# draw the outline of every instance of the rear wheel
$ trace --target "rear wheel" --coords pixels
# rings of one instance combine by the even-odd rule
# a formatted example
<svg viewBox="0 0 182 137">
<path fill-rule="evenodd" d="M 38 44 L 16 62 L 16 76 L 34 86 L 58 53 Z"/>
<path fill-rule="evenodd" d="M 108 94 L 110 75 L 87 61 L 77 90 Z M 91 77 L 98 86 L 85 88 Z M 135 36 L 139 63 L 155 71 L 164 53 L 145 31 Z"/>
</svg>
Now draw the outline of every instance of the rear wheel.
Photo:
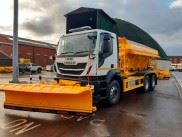
<svg viewBox="0 0 182 137">
<path fill-rule="evenodd" d="M 155 89 L 156 83 L 156 76 L 154 75 L 152 75 L 150 79 L 150 91 L 153 91 Z"/>
<path fill-rule="evenodd" d="M 150 78 L 147 74 L 144 78 L 144 85 L 143 90 L 146 92 L 150 90 Z"/>
<path fill-rule="evenodd" d="M 106 90 L 107 98 L 106 100 L 108 105 L 110 105 L 110 106 L 118 103 L 120 99 L 121 95 L 121 90 L 119 82 L 117 80 L 113 80 L 108 86 Z"/>
</svg>

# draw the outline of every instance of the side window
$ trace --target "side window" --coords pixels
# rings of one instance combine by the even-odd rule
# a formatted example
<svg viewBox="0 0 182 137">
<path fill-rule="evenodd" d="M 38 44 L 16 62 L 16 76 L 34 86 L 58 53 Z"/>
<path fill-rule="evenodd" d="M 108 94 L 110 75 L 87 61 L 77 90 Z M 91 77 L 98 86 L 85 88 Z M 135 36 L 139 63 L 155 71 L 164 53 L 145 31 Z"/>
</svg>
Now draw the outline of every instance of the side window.
<svg viewBox="0 0 182 137">
<path fill-rule="evenodd" d="M 100 53 L 103 54 L 104 57 L 107 57 L 111 55 L 113 51 L 113 40 L 110 34 L 108 33 L 103 33 L 101 34 L 100 45 Z"/>
<path fill-rule="evenodd" d="M 99 53 L 99 67 L 101 67 L 104 63 L 105 59 L 111 55 L 112 55 L 113 51 L 113 40 L 112 36 L 108 33 L 102 33 L 100 34 L 100 38 Z"/>
</svg>

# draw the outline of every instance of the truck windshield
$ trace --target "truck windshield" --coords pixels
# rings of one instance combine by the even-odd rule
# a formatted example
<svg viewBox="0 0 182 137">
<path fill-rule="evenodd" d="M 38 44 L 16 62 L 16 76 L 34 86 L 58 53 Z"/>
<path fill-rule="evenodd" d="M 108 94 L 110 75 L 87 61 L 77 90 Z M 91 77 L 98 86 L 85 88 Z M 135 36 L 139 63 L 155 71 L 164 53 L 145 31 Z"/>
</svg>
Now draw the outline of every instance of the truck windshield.
<svg viewBox="0 0 182 137">
<path fill-rule="evenodd" d="M 57 55 L 60 56 L 58 55 L 73 54 L 78 54 L 90 52 L 93 52 L 95 48 L 97 37 L 97 33 L 95 32 L 90 32 L 92 33 L 87 33 L 75 35 L 67 36 L 63 36 L 60 40 L 58 46 Z"/>
</svg>

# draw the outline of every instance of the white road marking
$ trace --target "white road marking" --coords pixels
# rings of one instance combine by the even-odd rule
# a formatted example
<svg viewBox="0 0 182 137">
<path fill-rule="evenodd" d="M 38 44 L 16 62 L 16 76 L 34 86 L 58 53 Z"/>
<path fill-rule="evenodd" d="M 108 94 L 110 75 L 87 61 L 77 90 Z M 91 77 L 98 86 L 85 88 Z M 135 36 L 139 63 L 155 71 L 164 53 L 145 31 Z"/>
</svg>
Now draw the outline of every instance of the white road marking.
<svg viewBox="0 0 182 137">
<path fill-rule="evenodd" d="M 181 79 L 177 77 L 175 73 L 173 73 L 174 78 L 175 76 L 177 90 L 181 100 L 182 100 L 182 83 Z"/>
<path fill-rule="evenodd" d="M 19 119 L 12 121 L 0 127 L 3 129 L 8 130 L 9 130 L 10 133 L 14 132 L 15 135 L 19 135 L 29 131 L 36 128 L 41 126 L 41 124 L 35 124 L 35 122 L 32 122 L 25 119 Z"/>
<path fill-rule="evenodd" d="M 18 135 L 26 132 L 41 126 L 41 124 L 36 124 L 33 122 L 29 122 L 31 123 L 23 124 L 23 125 L 13 129 L 8 132 L 15 132 L 15 135 Z M 34 124 L 35 124 L 35 125 L 34 126 Z"/>
<path fill-rule="evenodd" d="M 176 82 L 176 84 L 177 90 L 181 100 L 182 100 L 182 94 L 180 88 Z"/>
<path fill-rule="evenodd" d="M 15 120 L 8 123 L 1 127 L 3 129 L 9 129 L 14 128 L 21 125 L 26 123 L 28 121 L 25 119 L 17 119 L 19 120 Z"/>
</svg>

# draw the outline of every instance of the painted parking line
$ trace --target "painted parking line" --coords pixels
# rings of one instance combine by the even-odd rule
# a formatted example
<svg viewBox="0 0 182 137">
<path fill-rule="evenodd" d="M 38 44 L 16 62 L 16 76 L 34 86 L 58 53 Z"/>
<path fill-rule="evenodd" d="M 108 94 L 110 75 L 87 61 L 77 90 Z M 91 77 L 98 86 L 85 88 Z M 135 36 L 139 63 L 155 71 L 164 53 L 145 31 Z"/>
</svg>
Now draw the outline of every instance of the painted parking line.
<svg viewBox="0 0 182 137">
<path fill-rule="evenodd" d="M 181 100 L 182 100 L 182 80 L 181 79 L 177 77 L 175 73 L 173 73 L 173 75 L 176 81 L 176 84 L 175 84 L 177 88 L 177 90 Z"/>
<path fill-rule="evenodd" d="M 0 127 L 1 129 L 6 130 L 11 133 L 16 134 L 14 135 L 19 135 L 27 132 L 37 128 L 41 126 L 41 124 L 33 122 L 34 121 L 30 121 L 26 119 L 16 119 L 18 120 L 14 120 L 5 124 Z"/>
</svg>

